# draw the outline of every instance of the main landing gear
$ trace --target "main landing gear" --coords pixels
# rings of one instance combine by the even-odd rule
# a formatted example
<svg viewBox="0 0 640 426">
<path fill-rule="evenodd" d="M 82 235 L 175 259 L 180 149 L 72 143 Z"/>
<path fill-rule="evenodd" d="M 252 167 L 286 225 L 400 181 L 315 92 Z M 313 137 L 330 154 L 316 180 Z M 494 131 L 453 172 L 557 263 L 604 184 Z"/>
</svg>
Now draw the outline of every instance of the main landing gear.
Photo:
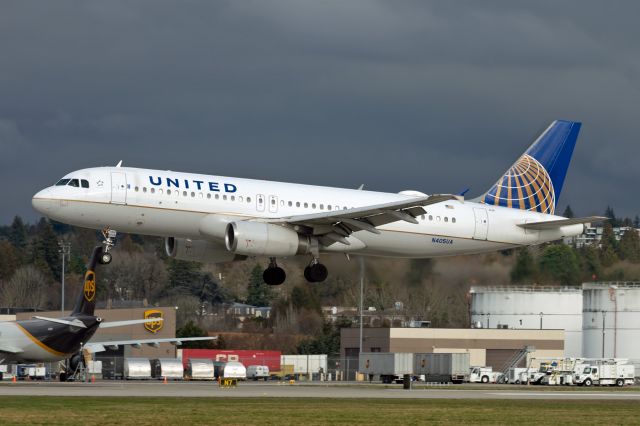
<svg viewBox="0 0 640 426">
<path fill-rule="evenodd" d="M 263 273 L 263 278 L 264 282 L 268 285 L 279 285 L 285 282 L 286 277 L 286 273 L 281 267 L 277 266 L 275 258 L 270 258 L 270 263 L 267 269 Z"/>
<path fill-rule="evenodd" d="M 101 256 L 99 260 L 101 264 L 109 264 L 112 260 L 112 254 L 110 253 L 111 249 L 115 246 L 117 231 L 110 229 L 108 227 L 102 230 L 103 240 L 102 245 L 103 243 L 103 251 Z"/>
<path fill-rule="evenodd" d="M 283 284 L 286 278 L 286 274 L 284 270 L 276 264 L 276 258 L 270 258 L 270 263 L 267 269 L 263 273 L 263 279 L 266 284 L 273 286 Z M 311 283 L 317 283 L 325 281 L 328 275 L 328 270 L 323 264 L 319 263 L 318 259 L 314 258 L 310 265 L 304 269 L 304 276 L 307 281 Z"/>
</svg>

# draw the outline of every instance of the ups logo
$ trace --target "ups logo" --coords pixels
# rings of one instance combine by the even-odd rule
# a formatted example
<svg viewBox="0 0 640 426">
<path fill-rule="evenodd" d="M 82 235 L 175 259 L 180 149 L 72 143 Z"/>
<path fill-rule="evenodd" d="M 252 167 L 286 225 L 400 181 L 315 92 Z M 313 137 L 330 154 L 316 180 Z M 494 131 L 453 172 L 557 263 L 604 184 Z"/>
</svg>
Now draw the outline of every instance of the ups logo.
<svg viewBox="0 0 640 426">
<path fill-rule="evenodd" d="M 93 271 L 90 270 L 85 273 L 85 279 L 83 289 L 84 296 L 87 301 L 90 302 L 94 300 L 96 293 L 95 275 Z"/>
<path fill-rule="evenodd" d="M 158 321 L 148 322 L 144 323 L 144 328 L 148 331 L 152 333 L 156 333 L 162 329 L 163 325 L 163 321 L 162 320 Z M 163 318 L 162 311 L 153 309 L 152 310 L 148 310 L 144 312 L 144 319 L 159 318 Z"/>
</svg>

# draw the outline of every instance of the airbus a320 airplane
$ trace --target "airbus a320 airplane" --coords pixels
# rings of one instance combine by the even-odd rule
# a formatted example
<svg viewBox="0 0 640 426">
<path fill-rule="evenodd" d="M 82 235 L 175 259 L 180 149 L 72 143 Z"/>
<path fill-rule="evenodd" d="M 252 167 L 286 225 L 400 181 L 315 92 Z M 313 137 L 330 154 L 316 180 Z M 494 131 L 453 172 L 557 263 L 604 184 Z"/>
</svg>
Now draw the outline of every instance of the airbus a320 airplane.
<svg viewBox="0 0 640 426">
<path fill-rule="evenodd" d="M 323 282 L 327 276 L 327 268 L 318 261 L 322 252 L 408 258 L 419 258 L 487 252 L 546 242 L 581 234 L 586 223 L 603 219 L 599 217 L 568 219 L 554 214 L 581 124 L 569 121 L 554 121 L 529 148 L 483 196 L 469 202 L 456 195 L 429 195 L 416 191 L 403 191 L 397 194 L 266 181 L 116 166 L 83 169 L 69 173 L 55 184 L 37 193 L 32 202 L 36 210 L 57 221 L 78 226 L 105 230 L 103 263 L 109 263 L 116 231 L 165 237 L 165 245 L 168 255 L 178 259 L 219 263 L 241 260 L 249 256 L 268 256 L 271 262 L 263 275 L 266 284 L 277 285 L 285 281 L 285 271 L 276 264 L 276 258 L 300 255 L 310 256 L 311 262 L 303 273 L 309 282 Z"/>
</svg>

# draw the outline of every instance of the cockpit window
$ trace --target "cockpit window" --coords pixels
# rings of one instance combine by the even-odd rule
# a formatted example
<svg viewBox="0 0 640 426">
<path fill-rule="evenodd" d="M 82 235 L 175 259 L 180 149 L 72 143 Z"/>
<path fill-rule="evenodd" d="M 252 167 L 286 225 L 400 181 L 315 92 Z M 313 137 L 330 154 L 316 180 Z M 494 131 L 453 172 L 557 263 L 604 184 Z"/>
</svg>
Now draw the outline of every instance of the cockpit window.
<svg viewBox="0 0 640 426">
<path fill-rule="evenodd" d="M 70 180 L 71 179 L 62 179 L 56 183 L 56 186 L 64 186 L 68 184 Z"/>
<path fill-rule="evenodd" d="M 69 182 L 69 186 L 75 187 L 79 187 L 80 185 L 79 180 L 77 179 L 73 179 Z"/>
<path fill-rule="evenodd" d="M 89 184 L 88 180 L 83 179 L 82 178 L 81 183 L 82 188 L 89 188 Z"/>
</svg>

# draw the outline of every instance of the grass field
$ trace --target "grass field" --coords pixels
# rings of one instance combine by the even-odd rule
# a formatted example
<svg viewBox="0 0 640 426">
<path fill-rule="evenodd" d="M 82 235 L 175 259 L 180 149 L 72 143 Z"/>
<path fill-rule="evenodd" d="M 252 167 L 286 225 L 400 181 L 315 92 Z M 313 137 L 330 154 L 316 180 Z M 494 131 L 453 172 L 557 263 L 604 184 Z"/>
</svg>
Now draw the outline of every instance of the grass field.
<svg viewBox="0 0 640 426">
<path fill-rule="evenodd" d="M 539 424 L 567 425 L 616 424 L 640 424 L 640 403 L 636 401 L 561 401 L 539 400 L 400 400 L 294 399 L 256 398 L 250 399 L 220 398 L 138 398 L 18 397 L 10 396 L 0 398 L 0 425 L 105 425 L 116 424 L 137 425 L 178 425 L 182 426 L 210 424 L 251 425 L 281 425 L 285 424 L 308 425 L 342 424 L 357 425 L 413 425 L 426 424 L 449 425 L 480 424 L 516 424 L 520 425 Z"/>
</svg>

